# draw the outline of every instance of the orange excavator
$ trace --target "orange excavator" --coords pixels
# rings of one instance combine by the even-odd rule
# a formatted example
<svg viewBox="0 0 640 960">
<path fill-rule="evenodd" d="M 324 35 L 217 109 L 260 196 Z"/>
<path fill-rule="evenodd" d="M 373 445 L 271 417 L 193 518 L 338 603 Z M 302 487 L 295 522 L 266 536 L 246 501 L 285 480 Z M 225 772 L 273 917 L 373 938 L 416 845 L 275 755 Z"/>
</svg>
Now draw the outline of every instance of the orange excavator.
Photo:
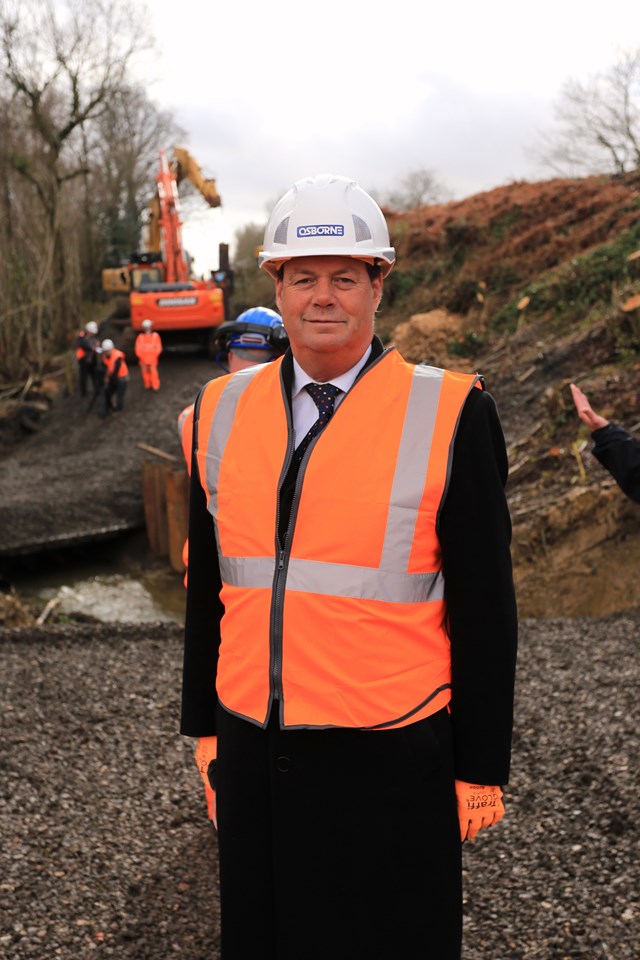
<svg viewBox="0 0 640 960">
<path fill-rule="evenodd" d="M 211 280 L 198 280 L 192 277 L 189 258 L 182 245 L 180 209 L 178 198 L 178 185 L 184 180 L 190 181 L 199 191 L 211 208 L 221 206 L 221 199 L 214 180 L 203 176 L 199 166 L 184 148 L 174 146 L 171 161 L 164 150 L 160 151 L 160 164 L 156 179 L 156 192 L 149 205 L 147 252 L 133 254 L 124 265 L 103 271 L 103 290 L 123 293 L 129 290 L 128 317 L 125 323 L 114 321 L 122 328 L 130 325 L 129 331 L 122 330 L 125 348 L 141 329 L 143 320 L 152 319 L 154 330 L 160 333 L 165 343 L 199 343 L 211 352 L 215 352 L 214 331 L 225 320 L 225 300 L 230 284 L 226 245 L 220 245 L 220 259 L 225 261 Z"/>
</svg>

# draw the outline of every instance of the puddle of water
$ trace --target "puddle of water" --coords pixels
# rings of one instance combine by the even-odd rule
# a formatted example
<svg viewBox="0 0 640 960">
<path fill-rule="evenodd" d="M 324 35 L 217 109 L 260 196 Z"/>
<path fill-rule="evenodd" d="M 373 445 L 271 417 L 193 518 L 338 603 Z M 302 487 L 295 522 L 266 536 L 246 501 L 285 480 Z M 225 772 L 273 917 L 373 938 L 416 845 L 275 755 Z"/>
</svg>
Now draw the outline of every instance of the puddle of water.
<svg viewBox="0 0 640 960">
<path fill-rule="evenodd" d="M 182 576 L 157 561 L 149 565 L 145 542 L 134 538 L 123 543 L 107 545 L 89 557 L 77 557 L 60 562 L 60 558 L 44 558 L 35 570 L 14 574 L 12 581 L 19 595 L 42 609 L 51 598 L 58 597 L 57 612 L 71 615 L 80 613 L 93 616 L 104 622 L 141 623 L 155 621 L 183 622 L 184 618 L 186 597 Z"/>
</svg>

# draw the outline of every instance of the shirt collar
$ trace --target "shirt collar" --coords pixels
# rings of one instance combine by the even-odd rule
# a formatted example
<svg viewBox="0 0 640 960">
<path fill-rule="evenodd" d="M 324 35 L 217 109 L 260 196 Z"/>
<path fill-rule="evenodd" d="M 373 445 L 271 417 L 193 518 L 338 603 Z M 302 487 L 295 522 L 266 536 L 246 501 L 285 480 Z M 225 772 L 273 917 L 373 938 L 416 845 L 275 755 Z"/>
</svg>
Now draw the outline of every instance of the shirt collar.
<svg viewBox="0 0 640 960">
<path fill-rule="evenodd" d="M 340 376 L 331 378 L 329 382 L 336 386 L 345 393 L 350 389 L 359 373 L 366 363 L 371 353 L 371 345 L 369 345 L 360 360 L 351 368 Z M 292 393 L 292 399 L 294 399 L 308 383 L 313 383 L 317 382 L 306 373 L 294 357 L 293 358 L 294 375 Z"/>
</svg>

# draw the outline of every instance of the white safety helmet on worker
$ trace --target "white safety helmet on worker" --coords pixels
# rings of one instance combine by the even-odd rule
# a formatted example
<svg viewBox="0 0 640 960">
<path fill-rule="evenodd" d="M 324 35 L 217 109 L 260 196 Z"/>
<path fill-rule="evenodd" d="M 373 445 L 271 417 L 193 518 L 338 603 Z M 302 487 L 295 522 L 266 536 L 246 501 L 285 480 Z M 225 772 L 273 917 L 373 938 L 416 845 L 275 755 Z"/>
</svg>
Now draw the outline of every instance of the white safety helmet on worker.
<svg viewBox="0 0 640 960">
<path fill-rule="evenodd" d="M 85 327 L 85 332 L 92 335 L 96 335 L 98 332 L 98 324 L 94 321 L 88 321 Z"/>
<path fill-rule="evenodd" d="M 258 265 L 275 278 L 284 262 L 295 257 L 326 255 L 354 257 L 380 266 L 383 278 L 389 273 L 395 262 L 395 250 L 390 245 L 388 229 L 384 216 L 377 203 L 354 180 L 341 176 L 321 174 L 299 180 L 278 202 L 271 213 L 265 231 L 263 248 L 258 257 Z"/>
<path fill-rule="evenodd" d="M 110 339 L 104 339 L 101 344 L 102 352 L 107 353 L 114 349 L 114 342 Z"/>
<path fill-rule="evenodd" d="M 148 332 L 152 330 L 153 324 L 152 320 L 150 319 L 144 319 L 141 324 L 142 328 L 143 331 Z"/>
</svg>

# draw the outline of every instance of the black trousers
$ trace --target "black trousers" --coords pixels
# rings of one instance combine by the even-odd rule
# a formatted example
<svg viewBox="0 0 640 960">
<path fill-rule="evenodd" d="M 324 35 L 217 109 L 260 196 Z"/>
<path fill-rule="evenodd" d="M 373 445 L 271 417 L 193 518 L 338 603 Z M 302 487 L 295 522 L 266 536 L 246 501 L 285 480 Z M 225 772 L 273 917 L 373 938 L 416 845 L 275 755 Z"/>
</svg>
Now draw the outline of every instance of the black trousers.
<svg viewBox="0 0 640 960">
<path fill-rule="evenodd" d="M 105 412 L 118 411 L 122 411 L 124 407 L 124 400 L 128 384 L 128 377 L 119 377 L 115 382 L 111 381 L 107 382 L 105 392 Z"/>
<path fill-rule="evenodd" d="M 450 721 L 446 709 L 416 724 L 390 731 L 327 730 L 323 731 L 281 731 L 274 712 L 265 731 L 219 709 L 217 785 L 223 960 L 460 960 L 462 923 L 461 848 L 455 798 Z"/>
</svg>

